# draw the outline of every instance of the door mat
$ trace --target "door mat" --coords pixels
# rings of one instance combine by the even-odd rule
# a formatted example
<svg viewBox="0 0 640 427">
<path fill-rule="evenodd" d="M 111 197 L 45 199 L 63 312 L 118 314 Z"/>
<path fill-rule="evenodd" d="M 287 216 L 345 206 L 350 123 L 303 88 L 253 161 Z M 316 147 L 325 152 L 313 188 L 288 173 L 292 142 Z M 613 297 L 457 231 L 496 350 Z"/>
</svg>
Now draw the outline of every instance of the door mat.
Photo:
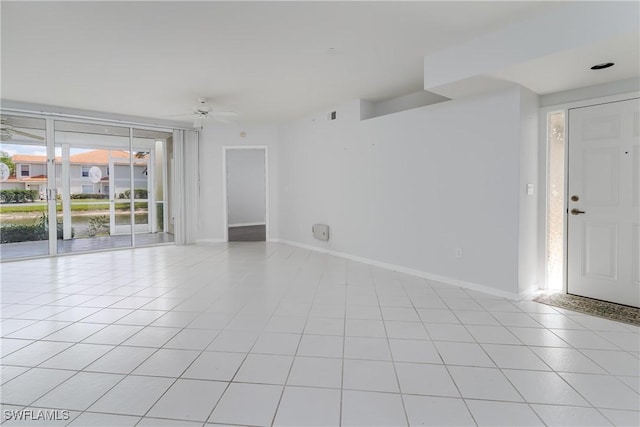
<svg viewBox="0 0 640 427">
<path fill-rule="evenodd" d="M 532 300 L 540 303 L 565 309 L 582 313 L 596 316 L 636 326 L 640 326 L 640 309 L 628 306 L 593 299 L 569 294 L 555 293 L 550 294 L 543 294 L 536 297 Z"/>
</svg>

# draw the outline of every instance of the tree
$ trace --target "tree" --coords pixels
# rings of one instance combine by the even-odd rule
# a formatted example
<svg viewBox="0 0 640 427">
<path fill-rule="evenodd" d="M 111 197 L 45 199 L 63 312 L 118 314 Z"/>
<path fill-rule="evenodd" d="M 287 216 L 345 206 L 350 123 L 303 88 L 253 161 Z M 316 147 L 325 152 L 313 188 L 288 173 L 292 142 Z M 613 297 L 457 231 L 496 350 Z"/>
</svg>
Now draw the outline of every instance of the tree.
<svg viewBox="0 0 640 427">
<path fill-rule="evenodd" d="M 15 176 L 15 165 L 11 157 L 8 153 L 4 151 L 0 151 L 0 161 L 1 163 L 5 163 L 9 168 L 10 172 L 10 176 Z"/>
</svg>

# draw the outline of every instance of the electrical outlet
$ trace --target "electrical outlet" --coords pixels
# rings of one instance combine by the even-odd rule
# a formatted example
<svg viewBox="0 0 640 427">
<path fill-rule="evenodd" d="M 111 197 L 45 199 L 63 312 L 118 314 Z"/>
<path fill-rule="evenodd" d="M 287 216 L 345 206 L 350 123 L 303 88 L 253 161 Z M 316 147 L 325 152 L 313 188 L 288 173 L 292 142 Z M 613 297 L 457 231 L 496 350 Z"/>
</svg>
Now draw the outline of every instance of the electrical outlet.
<svg viewBox="0 0 640 427">
<path fill-rule="evenodd" d="M 463 252 L 462 248 L 456 248 L 455 251 L 455 257 L 458 258 L 462 258 L 463 256 Z"/>
</svg>

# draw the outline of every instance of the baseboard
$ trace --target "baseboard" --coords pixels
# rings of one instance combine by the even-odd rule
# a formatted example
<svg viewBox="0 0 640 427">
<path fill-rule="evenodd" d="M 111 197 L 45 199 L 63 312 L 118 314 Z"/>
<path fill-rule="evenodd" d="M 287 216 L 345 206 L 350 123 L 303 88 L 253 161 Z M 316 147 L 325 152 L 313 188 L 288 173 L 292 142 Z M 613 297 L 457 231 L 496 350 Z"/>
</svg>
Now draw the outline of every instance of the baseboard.
<svg viewBox="0 0 640 427">
<path fill-rule="evenodd" d="M 266 223 L 262 222 L 258 222 L 254 223 L 240 223 L 228 224 L 228 228 L 237 227 L 254 226 L 258 226 L 263 225 L 261 226 L 266 226 Z"/>
<path fill-rule="evenodd" d="M 518 300 L 531 300 L 540 290 L 539 286 L 535 285 L 532 285 L 531 287 L 527 289 L 520 292 L 519 292 L 518 296 Z"/>
<path fill-rule="evenodd" d="M 222 239 L 214 239 L 206 238 L 204 239 L 198 239 L 196 240 L 196 244 L 217 243 L 228 243 L 224 240 Z"/>
<path fill-rule="evenodd" d="M 325 253 L 342 258 L 406 274 L 455 286 L 512 300 L 518 300 L 523 299 L 520 294 L 503 291 L 479 284 L 438 275 L 393 264 L 370 259 L 332 250 L 327 248 L 323 248 L 310 245 L 282 239 L 272 239 L 270 241 L 310 250 L 321 253 Z"/>
</svg>

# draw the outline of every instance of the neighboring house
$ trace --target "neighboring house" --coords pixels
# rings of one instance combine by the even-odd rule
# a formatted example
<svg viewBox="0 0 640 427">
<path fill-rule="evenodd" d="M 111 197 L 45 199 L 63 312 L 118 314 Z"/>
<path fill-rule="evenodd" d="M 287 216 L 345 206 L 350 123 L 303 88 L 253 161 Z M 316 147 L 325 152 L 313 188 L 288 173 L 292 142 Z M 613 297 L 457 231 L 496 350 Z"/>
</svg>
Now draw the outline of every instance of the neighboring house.
<svg viewBox="0 0 640 427">
<path fill-rule="evenodd" d="M 30 155 L 14 155 L 11 160 L 15 165 L 15 174 L 9 177 L 7 180 L 0 182 L 0 190 L 15 189 L 36 190 L 40 192 L 41 198 L 47 187 L 46 166 L 46 156 Z"/>
<path fill-rule="evenodd" d="M 129 153 L 125 151 L 111 150 L 93 150 L 69 156 L 70 172 L 70 194 L 102 194 L 109 195 L 110 185 L 114 186 L 114 195 L 117 199 L 119 194 L 130 189 Z M 47 186 L 46 165 L 46 156 L 16 154 L 11 158 L 15 165 L 15 175 L 0 183 L 0 189 L 23 189 L 39 191 L 41 198 L 44 198 Z M 140 188 L 147 189 L 148 179 L 146 160 L 141 159 L 134 162 L 134 188 Z M 62 162 L 60 157 L 56 157 L 56 188 L 61 191 Z M 92 182 L 89 171 L 93 166 L 100 169 L 102 177 L 98 183 Z"/>
</svg>

